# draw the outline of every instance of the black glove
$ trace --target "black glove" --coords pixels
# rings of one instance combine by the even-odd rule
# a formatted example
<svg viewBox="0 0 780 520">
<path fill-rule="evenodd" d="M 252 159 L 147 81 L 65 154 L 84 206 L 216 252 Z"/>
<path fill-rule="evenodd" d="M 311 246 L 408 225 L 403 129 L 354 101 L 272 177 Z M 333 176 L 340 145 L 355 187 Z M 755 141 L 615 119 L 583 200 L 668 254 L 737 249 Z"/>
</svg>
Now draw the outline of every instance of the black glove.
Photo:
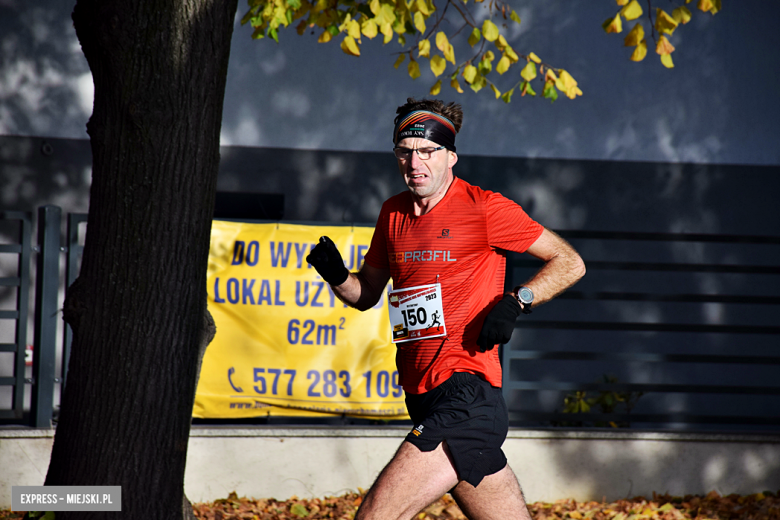
<svg viewBox="0 0 780 520">
<path fill-rule="evenodd" d="M 345 282 L 349 275 L 349 271 L 345 266 L 342 258 L 336 246 L 328 236 L 322 236 L 317 244 L 306 257 L 306 261 L 313 266 L 326 282 L 334 286 L 338 286 Z"/>
<path fill-rule="evenodd" d="M 493 349 L 495 345 L 499 343 L 503 344 L 508 342 L 513 332 L 516 319 L 522 311 L 522 307 L 515 297 L 510 294 L 506 294 L 491 310 L 486 317 L 479 336 L 477 340 L 481 352 Z"/>
</svg>

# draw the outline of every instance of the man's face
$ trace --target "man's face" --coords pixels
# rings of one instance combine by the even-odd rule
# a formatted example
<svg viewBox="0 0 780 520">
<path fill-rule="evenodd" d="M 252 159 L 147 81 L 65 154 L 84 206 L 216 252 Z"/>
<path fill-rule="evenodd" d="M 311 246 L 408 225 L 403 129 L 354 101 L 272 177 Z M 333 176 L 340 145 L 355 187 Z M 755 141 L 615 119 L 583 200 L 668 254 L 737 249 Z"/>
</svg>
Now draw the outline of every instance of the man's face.
<svg viewBox="0 0 780 520">
<path fill-rule="evenodd" d="M 421 160 L 416 152 L 412 153 L 410 158 L 405 160 L 398 159 L 399 170 L 403 177 L 406 184 L 412 193 L 421 200 L 435 199 L 444 195 L 453 177 L 451 169 L 457 160 L 457 155 L 445 148 L 432 153 L 430 158 L 426 160 Z M 422 138 L 406 138 L 399 142 L 396 146 L 400 148 L 416 149 L 421 148 L 437 148 L 441 145 Z"/>
</svg>

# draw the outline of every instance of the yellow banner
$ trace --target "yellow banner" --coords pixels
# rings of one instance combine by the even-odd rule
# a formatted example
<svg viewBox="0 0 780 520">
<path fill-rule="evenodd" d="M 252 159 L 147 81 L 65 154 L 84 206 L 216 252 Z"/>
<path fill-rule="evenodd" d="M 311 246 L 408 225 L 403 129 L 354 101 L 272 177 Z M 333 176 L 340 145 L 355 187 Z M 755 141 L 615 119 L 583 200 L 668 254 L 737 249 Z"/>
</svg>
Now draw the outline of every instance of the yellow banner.
<svg viewBox="0 0 780 520">
<path fill-rule="evenodd" d="M 200 418 L 244 418 L 270 415 L 297 416 L 343 415 L 387 419 L 408 419 L 395 365 L 395 346 L 391 343 L 385 296 L 371 310 L 360 312 L 346 306 L 334 296 L 330 287 L 304 259 L 322 234 L 331 237 L 338 247 L 349 270 L 358 270 L 368 249 L 373 229 L 368 227 L 295 225 L 282 223 L 256 224 L 215 221 L 212 228 L 208 273 L 208 306 L 217 326 L 216 336 L 205 352 L 193 414 Z"/>
</svg>

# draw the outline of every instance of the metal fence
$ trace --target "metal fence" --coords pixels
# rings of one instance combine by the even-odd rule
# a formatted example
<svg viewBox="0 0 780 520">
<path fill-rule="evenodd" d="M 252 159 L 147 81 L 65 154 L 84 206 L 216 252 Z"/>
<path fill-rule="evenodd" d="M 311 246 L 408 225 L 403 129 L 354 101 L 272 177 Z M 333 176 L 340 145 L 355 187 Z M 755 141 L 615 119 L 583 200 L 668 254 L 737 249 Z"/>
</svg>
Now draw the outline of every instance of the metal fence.
<svg viewBox="0 0 780 520">
<path fill-rule="evenodd" d="M 585 260 L 589 274 L 572 290 L 559 296 L 559 300 L 517 320 L 517 339 L 503 348 L 504 390 L 513 424 L 635 426 L 669 428 L 702 426 L 757 429 L 780 425 L 780 330 L 777 313 L 780 296 L 780 237 L 693 234 L 562 231 L 561 235 L 573 243 Z M 525 280 L 541 263 L 513 254 L 508 261 L 508 280 Z"/>
<path fill-rule="evenodd" d="M 780 426 L 780 327 L 776 318 L 780 295 L 780 237 L 650 233 L 612 233 L 562 230 L 560 234 L 573 243 L 587 263 L 588 275 L 572 290 L 560 295 L 557 301 L 518 319 L 516 335 L 501 351 L 504 374 L 504 393 L 509 405 L 511 423 L 518 426 L 620 426 L 670 428 L 710 426 L 716 428 L 765 429 Z M 32 213 L 0 211 L 0 224 L 9 242 L 0 244 L 0 254 L 16 255 L 14 274 L 0 279 L 6 300 L 15 300 L 15 310 L 0 310 L 0 320 L 13 320 L 14 342 L 0 343 L 0 354 L 10 356 L 11 376 L 0 377 L 0 387 L 11 388 L 10 406 L 0 410 L 0 423 L 50 427 L 56 386 L 65 383 L 71 340 L 69 327 L 63 325 L 63 338 L 57 341 L 58 290 L 76 280 L 82 248 L 80 226 L 86 222 L 86 214 L 68 214 L 65 244 L 61 246 L 61 209 L 49 205 L 38 210 L 38 245 L 32 246 Z M 34 358 L 30 377 L 24 373 L 32 260 L 35 255 Z M 541 264 L 526 255 L 508 255 L 507 284 L 527 279 Z M 60 282 L 60 259 L 65 254 L 65 280 Z M 29 412 L 25 410 L 25 386 L 30 388 Z"/>
</svg>

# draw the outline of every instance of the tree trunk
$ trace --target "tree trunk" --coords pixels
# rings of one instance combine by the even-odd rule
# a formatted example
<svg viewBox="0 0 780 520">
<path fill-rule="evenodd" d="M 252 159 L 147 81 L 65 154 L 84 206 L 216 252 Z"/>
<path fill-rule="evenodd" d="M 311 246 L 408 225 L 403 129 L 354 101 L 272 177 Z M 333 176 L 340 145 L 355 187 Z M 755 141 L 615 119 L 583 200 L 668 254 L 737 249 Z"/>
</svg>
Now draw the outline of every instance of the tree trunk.
<svg viewBox="0 0 780 520">
<path fill-rule="evenodd" d="M 183 486 L 186 455 L 201 345 L 213 335 L 213 321 L 209 328 L 206 305 L 206 271 L 219 157 L 219 138 L 231 35 L 238 0 L 79 0 L 73 12 L 74 26 L 93 75 L 95 87 L 94 112 L 87 125 L 93 153 L 93 171 L 87 232 L 80 275 L 69 291 L 63 312 L 74 333 L 69 369 L 46 485 L 117 485 L 122 487 L 122 511 L 126 518 L 180 518 L 187 515 Z M 101 518 L 115 513 L 57 513 L 57 518 Z"/>
</svg>

